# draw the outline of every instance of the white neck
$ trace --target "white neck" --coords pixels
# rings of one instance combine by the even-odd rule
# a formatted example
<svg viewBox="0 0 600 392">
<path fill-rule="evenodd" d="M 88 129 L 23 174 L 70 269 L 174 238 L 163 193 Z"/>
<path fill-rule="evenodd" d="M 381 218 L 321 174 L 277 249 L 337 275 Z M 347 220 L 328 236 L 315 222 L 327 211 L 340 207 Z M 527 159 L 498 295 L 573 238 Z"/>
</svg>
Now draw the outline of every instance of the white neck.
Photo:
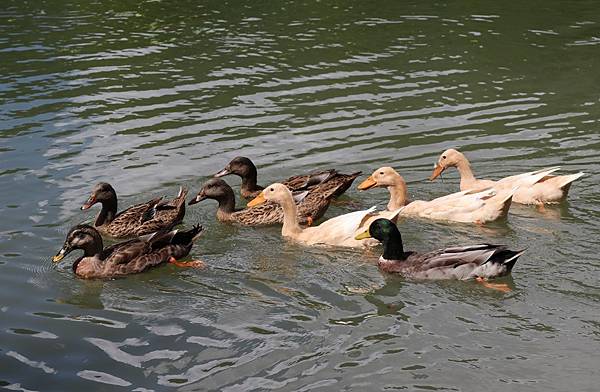
<svg viewBox="0 0 600 392">
<path fill-rule="evenodd" d="M 277 202 L 282 206 L 284 216 L 282 230 L 282 236 L 293 236 L 301 233 L 303 229 L 300 227 L 297 216 L 297 207 L 289 190 L 287 194 L 282 200 Z"/>
<path fill-rule="evenodd" d="M 388 203 L 387 208 L 390 212 L 398 209 L 404 206 L 408 203 L 408 196 L 406 183 L 403 177 L 398 174 L 394 180 L 393 185 L 389 185 L 387 188 L 390 194 L 390 199 Z"/>
</svg>

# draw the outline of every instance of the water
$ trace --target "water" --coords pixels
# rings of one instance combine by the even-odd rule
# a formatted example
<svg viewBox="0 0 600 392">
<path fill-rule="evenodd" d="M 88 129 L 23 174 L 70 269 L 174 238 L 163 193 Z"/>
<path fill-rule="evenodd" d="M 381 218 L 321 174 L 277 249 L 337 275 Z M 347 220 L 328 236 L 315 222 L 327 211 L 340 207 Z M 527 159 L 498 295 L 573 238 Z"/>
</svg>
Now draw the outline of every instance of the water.
<svg viewBox="0 0 600 392">
<path fill-rule="evenodd" d="M 7 2 L 0 13 L 0 314 L 0 385 L 12 390 L 42 391 L 91 390 L 333 390 L 593 391 L 600 380 L 598 347 L 600 336 L 598 267 L 600 138 L 599 66 L 600 24 L 596 1 L 561 2 L 553 0 L 515 3 L 339 2 Z M 557 164 L 566 172 L 589 173 L 573 186 L 568 203 L 538 211 L 533 207 L 514 206 L 507 222 L 478 227 L 411 220 L 400 224 L 408 248 L 419 250 L 485 241 L 529 248 L 507 281 L 514 289 L 509 295 L 490 291 L 470 282 L 413 282 L 380 274 L 374 264 L 378 253 L 301 247 L 281 240 L 278 228 L 238 228 L 214 222 L 215 202 L 208 201 L 187 209 L 186 226 L 200 221 L 209 230 L 191 253 L 209 264 L 205 270 L 185 270 L 168 266 L 116 281 L 83 281 L 74 277 L 67 262 L 53 268 L 50 261 L 72 225 L 91 219 L 98 209 L 79 211 L 96 181 L 111 181 L 123 207 L 159 195 L 174 195 L 181 183 L 196 192 L 203 181 L 237 155 L 250 156 L 258 165 L 262 185 L 293 174 L 328 167 L 368 173 L 385 164 L 395 167 L 407 178 L 413 198 L 430 199 L 458 189 L 457 172 L 446 173 L 444 182 L 425 182 L 440 151 L 459 146 L 472 161 L 476 172 L 490 179 Z M 388 201 L 384 189 L 359 193 L 354 186 L 326 215 L 331 216 Z M 226 178 L 238 190 L 239 178 Z"/>
</svg>

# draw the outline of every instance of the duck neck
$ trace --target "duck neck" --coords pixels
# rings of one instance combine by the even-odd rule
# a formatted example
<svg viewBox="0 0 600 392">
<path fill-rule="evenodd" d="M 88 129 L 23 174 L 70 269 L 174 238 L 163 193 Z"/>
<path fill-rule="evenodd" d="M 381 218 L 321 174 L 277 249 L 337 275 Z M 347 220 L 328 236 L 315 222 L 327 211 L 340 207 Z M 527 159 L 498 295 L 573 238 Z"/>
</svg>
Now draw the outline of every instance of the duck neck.
<svg viewBox="0 0 600 392">
<path fill-rule="evenodd" d="M 224 189 L 223 194 L 215 198 L 219 202 L 218 208 L 218 212 L 227 216 L 235 212 L 235 197 L 232 188 Z"/>
<path fill-rule="evenodd" d="M 242 176 L 242 180 L 241 189 L 244 193 L 248 193 L 248 194 L 263 190 L 263 187 L 257 185 L 257 168 L 253 166 L 248 168 L 248 172 L 246 175 Z"/>
<path fill-rule="evenodd" d="M 392 185 L 388 186 L 387 188 L 390 194 L 390 199 L 387 208 L 390 212 L 398 209 L 408 204 L 408 195 L 406 183 L 404 179 L 399 175 L 398 176 Z"/>
<path fill-rule="evenodd" d="M 401 235 L 397 228 L 393 226 L 392 232 L 383 241 L 384 252 L 382 257 L 387 260 L 404 260 L 406 257 L 403 248 L 403 244 Z"/>
<path fill-rule="evenodd" d="M 96 226 L 101 226 L 105 224 L 109 224 L 115 218 L 117 211 L 117 199 L 116 194 L 113 193 L 109 199 L 101 201 L 102 207 L 101 211 L 98 215 L 94 224 Z"/>
<path fill-rule="evenodd" d="M 461 179 L 460 184 L 461 190 L 469 188 L 476 180 L 471 168 L 468 160 L 463 155 L 456 165 L 456 167 L 459 172 Z"/>
<path fill-rule="evenodd" d="M 103 243 L 102 239 L 100 235 L 96 235 L 95 237 L 94 235 L 94 241 L 90 242 L 84 244 L 81 248 L 84 252 L 84 257 L 91 257 L 102 254 L 103 248 Z"/>
<path fill-rule="evenodd" d="M 299 224 L 297 216 L 297 207 L 290 192 L 288 197 L 285 198 L 280 204 L 283 210 L 284 220 L 283 218 L 282 235 L 285 236 L 291 236 L 296 235 L 302 232 L 302 229 Z"/>
</svg>

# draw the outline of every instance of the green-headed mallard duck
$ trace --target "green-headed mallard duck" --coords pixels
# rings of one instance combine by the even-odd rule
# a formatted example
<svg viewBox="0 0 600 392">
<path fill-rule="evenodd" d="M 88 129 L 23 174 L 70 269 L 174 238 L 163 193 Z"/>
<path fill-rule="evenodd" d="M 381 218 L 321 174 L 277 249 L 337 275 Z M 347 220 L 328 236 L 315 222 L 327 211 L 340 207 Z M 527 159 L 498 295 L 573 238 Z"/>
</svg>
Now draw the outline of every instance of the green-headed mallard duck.
<svg viewBox="0 0 600 392">
<path fill-rule="evenodd" d="M 281 182 L 292 191 L 308 190 L 312 187 L 321 184 L 326 184 L 331 189 L 335 189 L 333 197 L 335 198 L 341 195 L 350 187 L 352 183 L 362 172 L 357 172 L 349 175 L 339 173 L 333 169 L 322 171 L 309 174 L 293 176 Z M 220 177 L 232 174 L 240 176 L 242 180 L 241 189 L 241 194 L 244 199 L 254 199 L 264 188 L 257 184 L 257 169 L 253 162 L 248 158 L 244 157 L 236 157 L 222 170 L 214 175 L 214 177 Z"/>
<path fill-rule="evenodd" d="M 206 199 L 213 199 L 218 201 L 219 205 L 217 209 L 217 220 L 225 222 L 236 222 L 245 225 L 269 225 L 279 223 L 283 223 L 284 216 L 282 208 L 277 203 L 266 203 L 252 208 L 238 209 L 235 208 L 235 197 L 232 189 L 224 180 L 217 178 L 212 178 L 205 182 L 202 187 L 197 196 L 188 203 L 191 205 Z M 298 203 L 297 212 L 297 216 L 300 223 L 310 225 L 314 221 L 322 217 L 328 208 L 334 191 L 328 188 L 323 191 L 318 187 L 314 187 L 310 190 L 297 194 L 294 199 Z"/>
<path fill-rule="evenodd" d="M 509 274 L 517 260 L 525 250 L 513 251 L 502 245 L 481 244 L 477 245 L 445 248 L 423 253 L 408 251 L 404 251 L 401 235 L 396 225 L 388 219 L 378 219 L 371 223 L 367 230 L 356 236 L 356 239 L 375 238 L 383 243 L 384 251 L 378 262 L 380 270 L 390 273 L 396 273 L 406 277 L 418 279 L 452 279 L 465 280 L 472 279 L 485 280 Z M 500 284 L 494 285 L 483 282 L 486 286 L 504 291 L 509 291 L 508 286 Z"/>
<path fill-rule="evenodd" d="M 194 261 L 186 263 L 177 262 L 178 259 L 188 255 L 194 242 L 200 235 L 204 228 L 198 225 L 187 231 L 181 231 L 177 230 L 160 232 L 123 242 L 104 248 L 102 239 L 98 231 L 90 225 L 77 225 L 68 232 L 63 247 L 52 259 L 55 264 L 75 249 L 82 249 L 85 253 L 73 263 L 72 269 L 77 276 L 88 279 L 117 277 L 130 274 L 138 273 L 167 262 L 180 266 L 200 267 L 204 264 L 200 261 Z"/>
<path fill-rule="evenodd" d="M 102 208 L 95 221 L 94 225 L 102 234 L 117 238 L 129 238 L 152 233 L 162 230 L 170 229 L 181 222 L 185 214 L 185 198 L 187 194 L 187 189 L 181 188 L 176 198 L 170 201 L 163 201 L 161 197 L 153 199 L 145 203 L 135 205 L 117 214 L 117 197 L 114 189 L 109 183 L 101 182 L 94 187 L 89 198 L 80 209 L 85 210 L 97 203 L 102 203 Z"/>
<path fill-rule="evenodd" d="M 538 205 L 558 203 L 566 198 L 572 182 L 585 174 L 581 172 L 569 175 L 557 176 L 552 174 L 560 169 L 560 167 L 553 167 L 511 176 L 503 178 L 497 181 L 476 179 L 473 173 L 469 162 L 465 155 L 454 149 L 448 149 L 441 154 L 429 180 L 433 180 L 449 167 L 456 167 L 461 177 L 460 184 L 460 190 L 477 190 L 490 187 L 494 187 L 498 191 L 511 189 L 518 187 L 513 197 L 513 202 L 517 203 Z"/>
<path fill-rule="evenodd" d="M 376 245 L 378 241 L 368 240 L 358 240 L 354 238 L 357 230 L 368 222 L 376 212 L 374 207 L 367 210 L 353 212 L 329 219 L 314 227 L 303 228 L 299 225 L 297 215 L 297 208 L 291 192 L 284 184 L 274 183 L 266 188 L 254 199 L 247 204 L 252 207 L 270 201 L 278 203 L 283 208 L 284 219 L 282 229 L 282 236 L 306 245 L 328 245 L 348 247 L 363 247 Z M 377 213 L 390 219 L 393 219 L 400 213 L 400 209 L 394 212 L 384 211 Z"/>
</svg>

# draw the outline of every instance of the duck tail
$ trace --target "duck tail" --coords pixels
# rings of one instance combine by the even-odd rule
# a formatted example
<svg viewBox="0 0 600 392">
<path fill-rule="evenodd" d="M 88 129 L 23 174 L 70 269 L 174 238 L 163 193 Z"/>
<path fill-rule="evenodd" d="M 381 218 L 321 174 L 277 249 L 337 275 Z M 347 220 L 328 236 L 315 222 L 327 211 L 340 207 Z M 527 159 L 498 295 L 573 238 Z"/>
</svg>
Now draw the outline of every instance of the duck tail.
<svg viewBox="0 0 600 392">
<path fill-rule="evenodd" d="M 193 243 L 200 237 L 204 230 L 203 226 L 196 224 L 191 229 L 183 231 L 176 231 L 171 240 L 172 245 L 173 244 L 188 245 Z"/>
<path fill-rule="evenodd" d="M 181 203 L 185 204 L 185 201 L 188 193 L 188 189 L 186 187 L 180 186 L 180 188 L 177 196 L 175 200 L 176 200 L 177 204 L 181 204 Z"/>
<path fill-rule="evenodd" d="M 561 190 L 562 189 L 568 190 L 573 182 L 581 177 L 585 175 L 585 173 L 581 172 L 575 174 L 569 175 L 559 176 L 560 180 L 558 186 Z"/>
<path fill-rule="evenodd" d="M 497 261 L 506 267 L 506 273 L 510 273 L 515 264 L 518 259 L 527 249 L 522 249 L 517 251 L 513 251 L 508 249 L 505 249 L 493 255 L 498 258 Z"/>
</svg>

